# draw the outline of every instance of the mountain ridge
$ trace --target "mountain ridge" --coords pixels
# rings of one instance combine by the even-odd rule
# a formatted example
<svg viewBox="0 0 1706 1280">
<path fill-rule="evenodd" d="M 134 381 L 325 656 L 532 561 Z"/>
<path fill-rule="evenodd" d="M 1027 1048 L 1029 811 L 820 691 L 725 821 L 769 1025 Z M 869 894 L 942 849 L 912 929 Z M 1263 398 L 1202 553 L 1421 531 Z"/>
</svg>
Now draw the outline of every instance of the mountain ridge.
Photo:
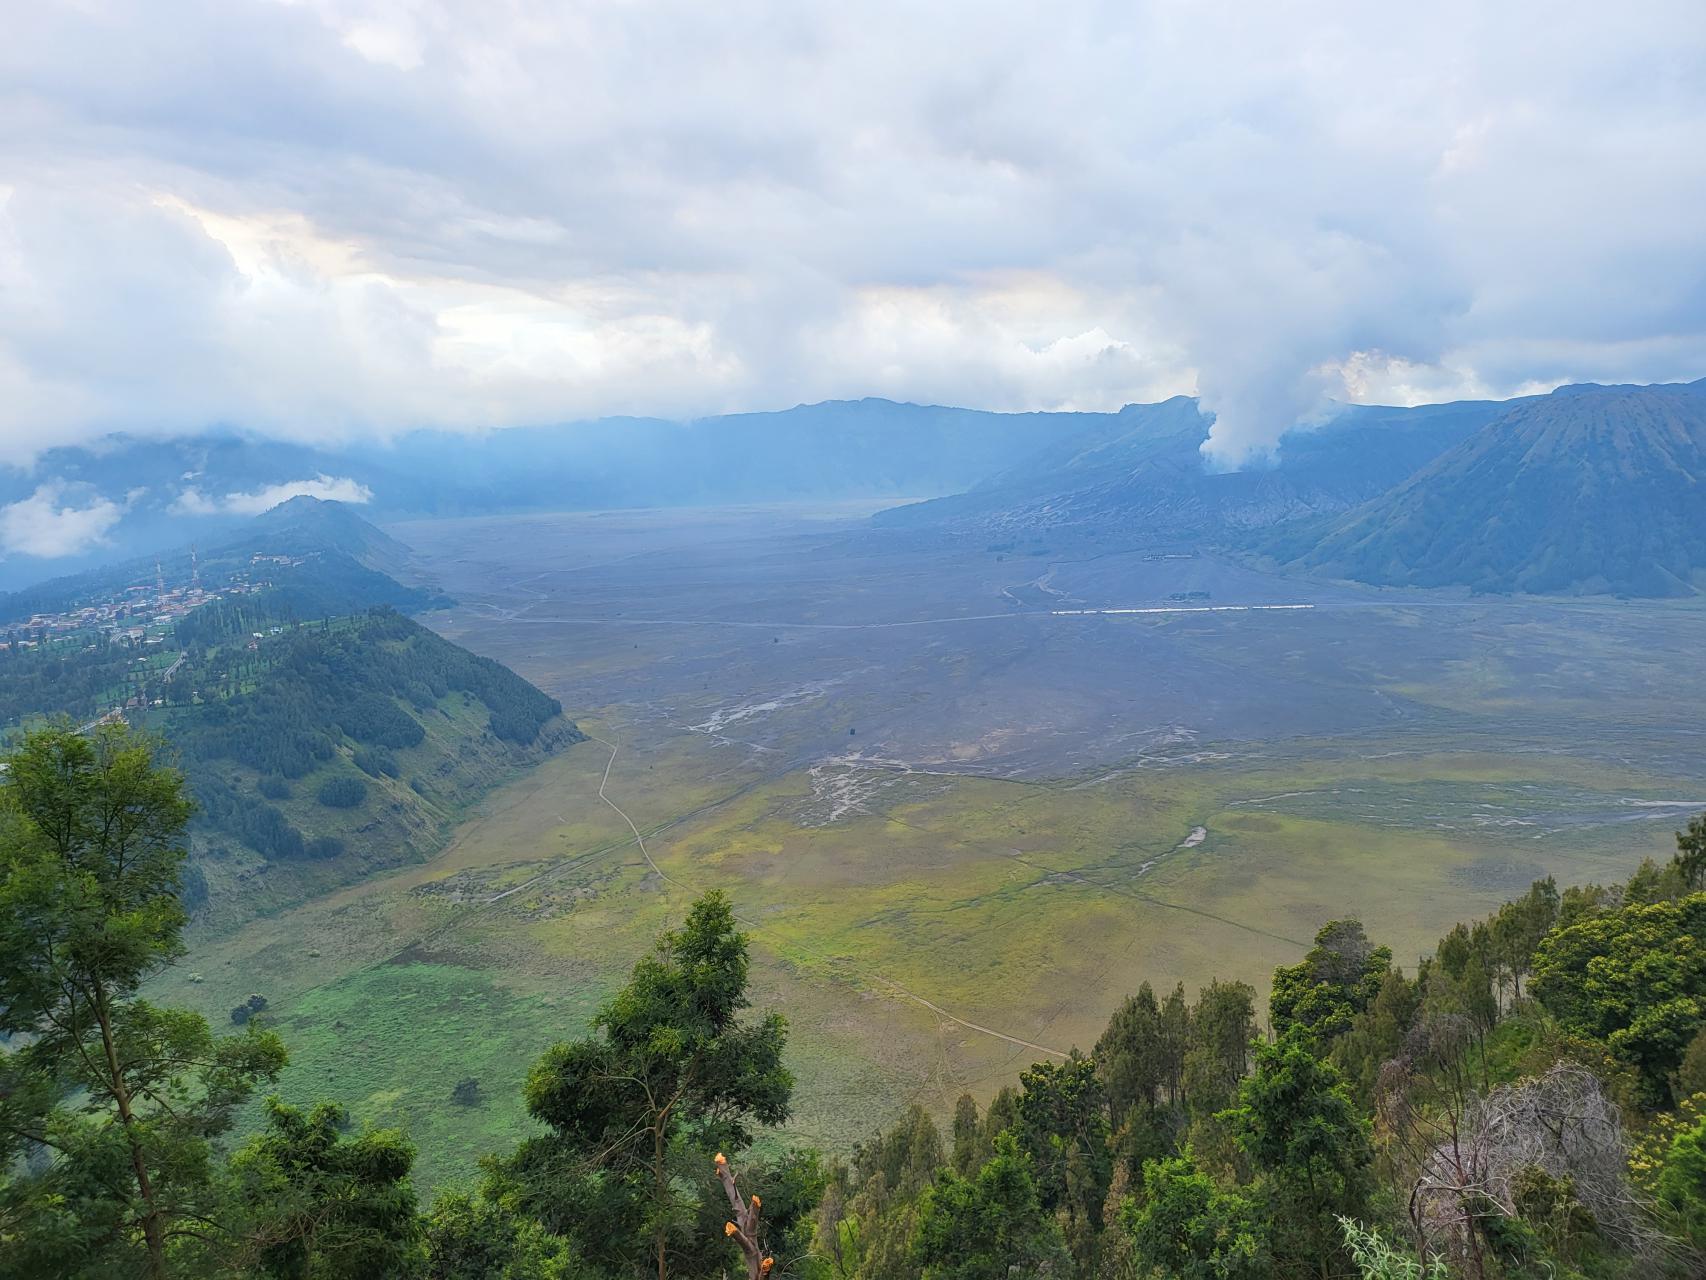
<svg viewBox="0 0 1706 1280">
<path fill-rule="evenodd" d="M 1688 383 L 1567 387 L 1517 406 L 1400 484 L 1335 521 L 1278 532 L 1262 549 L 1281 565 L 1381 585 L 1426 587 L 1465 586 L 1478 591 L 1663 596 L 1695 594 L 1706 587 L 1706 379 Z"/>
</svg>

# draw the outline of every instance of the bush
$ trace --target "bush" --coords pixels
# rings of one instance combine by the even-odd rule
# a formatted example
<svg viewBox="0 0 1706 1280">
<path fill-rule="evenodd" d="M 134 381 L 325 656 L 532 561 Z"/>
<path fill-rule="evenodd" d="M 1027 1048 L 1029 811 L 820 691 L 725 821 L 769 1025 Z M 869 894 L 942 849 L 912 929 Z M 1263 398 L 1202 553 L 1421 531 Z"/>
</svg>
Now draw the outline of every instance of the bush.
<svg viewBox="0 0 1706 1280">
<path fill-rule="evenodd" d="M 336 836 L 317 836 L 308 842 L 305 849 L 305 854 L 309 859 L 326 860 L 340 856 L 344 851 L 344 842 Z"/>
<path fill-rule="evenodd" d="M 324 782 L 318 790 L 317 799 L 324 807 L 340 809 L 357 807 L 365 800 L 368 785 L 359 778 L 335 777 Z"/>
<path fill-rule="evenodd" d="M 373 693 L 364 693 L 356 698 L 338 714 L 338 721 L 344 732 L 358 741 L 389 748 L 404 748 L 418 745 L 426 736 L 420 724 L 388 697 Z"/>
<path fill-rule="evenodd" d="M 247 1023 L 254 1015 L 263 1011 L 268 1006 L 268 999 L 262 994 L 251 994 L 245 1002 L 233 1008 L 230 1013 L 231 1021 L 239 1026 Z"/>
<path fill-rule="evenodd" d="M 355 765 L 369 776 L 377 778 L 382 776 L 397 777 L 400 771 L 396 759 L 387 752 L 363 747 L 356 750 L 353 757 Z"/>
<path fill-rule="evenodd" d="M 280 800 L 287 799 L 293 794 L 288 783 L 282 776 L 274 775 L 269 775 L 261 778 L 257 784 L 257 788 L 260 794 L 270 800 Z"/>
</svg>

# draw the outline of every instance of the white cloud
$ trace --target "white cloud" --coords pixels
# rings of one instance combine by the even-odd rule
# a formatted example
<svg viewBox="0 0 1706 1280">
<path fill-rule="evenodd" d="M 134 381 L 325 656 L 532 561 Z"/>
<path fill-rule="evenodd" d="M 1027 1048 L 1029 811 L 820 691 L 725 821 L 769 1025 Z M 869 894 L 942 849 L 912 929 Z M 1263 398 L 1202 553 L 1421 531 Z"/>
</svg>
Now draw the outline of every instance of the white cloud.
<svg viewBox="0 0 1706 1280">
<path fill-rule="evenodd" d="M 1473 388 L 1486 395 L 1585 378 L 1665 379 L 1706 373 L 1706 31 L 1695 0 L 1632 0 L 1617 12 L 1544 0 L 1449 0 L 1419 9 L 1317 0 L 1282 6 L 1168 0 L 807 6 L 760 0 L 706 8 L 674 0 L 540 8 L 430 0 L 314 0 L 236 5 L 197 0 L 119 0 L 99 6 L 26 5 L 0 48 L 0 218 L 0 462 L 104 431 L 179 432 L 217 423 L 304 440 L 561 420 L 621 412 L 683 416 L 869 393 L 1005 408 L 1092 407 L 1197 388 L 1217 414 L 1215 450 L 1240 458 L 1347 388 Z M 1393 372 L 1368 375 L 1368 352 Z"/>
<path fill-rule="evenodd" d="M 297 496 L 308 496 L 324 500 L 364 505 L 372 500 L 372 490 L 352 478 L 320 475 L 313 478 L 279 483 L 248 492 L 233 492 L 212 498 L 194 486 L 183 489 L 170 508 L 175 515 L 257 515 Z"/>
<path fill-rule="evenodd" d="M 51 481 L 38 486 L 30 496 L 0 508 L 0 550 L 9 555 L 22 555 L 44 559 L 54 559 L 74 555 L 105 543 L 108 534 L 140 491 L 133 491 L 123 504 L 92 494 L 77 494 L 78 487 Z M 80 496 L 86 498 L 79 506 L 76 499 Z"/>
</svg>

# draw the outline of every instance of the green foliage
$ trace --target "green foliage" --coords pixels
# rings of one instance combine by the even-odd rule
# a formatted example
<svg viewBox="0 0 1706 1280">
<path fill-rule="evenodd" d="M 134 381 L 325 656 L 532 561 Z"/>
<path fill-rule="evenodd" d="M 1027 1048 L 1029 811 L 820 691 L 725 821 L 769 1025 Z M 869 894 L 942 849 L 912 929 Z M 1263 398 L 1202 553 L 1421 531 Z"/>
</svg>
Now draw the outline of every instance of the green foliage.
<svg viewBox="0 0 1706 1280">
<path fill-rule="evenodd" d="M 1340 1217 L 1339 1221 L 1343 1235 L 1345 1247 L 1363 1280 L 1449 1280 L 1449 1270 L 1444 1261 L 1436 1257 L 1424 1263 L 1385 1240 L 1374 1227 L 1364 1227 L 1351 1217 Z"/>
<path fill-rule="evenodd" d="M 1684 1053 L 1673 1083 L 1673 1093 L 1679 1100 L 1706 1093 L 1706 1025 L 1703 1025 L 1690 1042 Z"/>
<path fill-rule="evenodd" d="M 1706 889 L 1706 813 L 1691 818 L 1684 831 L 1676 833 L 1677 853 L 1674 859 L 1674 864 L 1685 888 L 1691 892 Z"/>
<path fill-rule="evenodd" d="M 1279 1273 L 1303 1275 L 1343 1247 L 1335 1217 L 1363 1213 L 1371 1189 L 1369 1123 L 1353 1103 L 1336 1068 L 1313 1054 L 1303 1033 L 1295 1032 L 1274 1044 L 1257 1044 L 1254 1073 L 1240 1088 L 1239 1105 L 1225 1116 L 1234 1138 L 1263 1177 L 1270 1212 L 1274 1217 L 1272 1245 Z"/>
<path fill-rule="evenodd" d="M 366 747 L 356 748 L 353 754 L 353 762 L 357 768 L 371 777 L 397 777 L 400 771 L 397 761 L 389 752 Z"/>
<path fill-rule="evenodd" d="M 1680 900 L 1630 906 L 1589 916 L 1548 935 L 1539 947 L 1534 965 L 1533 992 L 1566 1029 L 1604 1041 L 1612 1056 L 1636 1070 L 1648 1105 L 1659 1105 L 1670 1099 L 1670 1081 L 1706 1014 L 1706 946 L 1706 894 L 1693 894 Z"/>
<path fill-rule="evenodd" d="M 339 1131 L 349 1123 L 342 1107 L 322 1102 L 306 1113 L 271 1098 L 266 1130 L 249 1141 L 230 1160 L 246 1262 L 260 1276 L 278 1280 L 385 1280 L 415 1275 L 421 1262 L 421 1227 L 409 1178 L 414 1148 L 395 1130 L 372 1131 L 348 1139 Z"/>
<path fill-rule="evenodd" d="M 439 1197 L 422 1224 L 426 1257 L 423 1273 L 426 1280 L 576 1280 L 593 1275 L 575 1260 L 567 1240 L 547 1233 L 537 1221 L 514 1214 L 492 1200 L 463 1193 L 452 1193 Z"/>
<path fill-rule="evenodd" d="M 518 1202 L 530 1205 L 548 1226 L 576 1240 L 586 1255 L 633 1268 L 648 1254 L 663 1268 L 671 1251 L 692 1250 L 693 1202 L 680 1187 L 703 1186 L 714 1151 L 739 1152 L 752 1141 L 752 1124 L 776 1125 L 787 1118 L 793 1079 L 782 1063 L 786 1024 L 777 1013 L 746 1024 L 738 1016 L 747 1006 L 747 939 L 736 930 L 729 902 L 717 892 L 695 901 L 683 928 L 664 935 L 654 952 L 637 963 L 629 983 L 607 1002 L 595 1020 L 598 1037 L 555 1045 L 535 1066 L 525 1087 L 528 1110 L 553 1132 L 524 1146 L 508 1170 Z M 586 1217 L 593 1206 L 619 1223 L 644 1223 L 646 1230 L 612 1241 L 602 1222 Z"/>
<path fill-rule="evenodd" d="M 1366 1106 L 1374 1097 L 1380 1070 L 1385 1063 L 1398 1056 L 1421 1008 L 1422 1000 L 1421 984 L 1406 978 L 1395 968 L 1383 976 L 1379 991 L 1371 1005 L 1354 1017 L 1348 1030 L 1333 1043 L 1330 1055 L 1332 1061 L 1344 1075 L 1353 1095 Z"/>
<path fill-rule="evenodd" d="M 1659 1198 L 1675 1211 L 1695 1236 L 1706 1235 L 1706 1116 L 1673 1135 L 1657 1185 Z"/>
<path fill-rule="evenodd" d="M 1298 1028 L 1326 1042 L 1348 1030 L 1355 1015 L 1366 1009 L 1379 992 L 1382 979 L 1391 962 L 1391 949 L 1371 944 L 1359 920 L 1331 921 L 1316 934 L 1314 947 L 1297 965 L 1280 967 L 1274 974 L 1269 1016 L 1278 1035 Z"/>
<path fill-rule="evenodd" d="M 1183 1093 L 1193 1113 L 1205 1116 L 1220 1111 L 1229 1105 L 1249 1068 L 1250 1046 L 1256 1035 L 1255 990 L 1244 982 L 1222 982 L 1216 979 L 1200 991 L 1196 1005 L 1192 1006 L 1183 1065 Z"/>
<path fill-rule="evenodd" d="M 27 1156 L 0 1188 L 0 1225 L 15 1241 L 5 1264 L 35 1277 L 146 1273 L 161 1278 L 185 1231 L 208 1216 L 215 1199 L 211 1142 L 230 1128 L 237 1109 L 259 1082 L 275 1078 L 285 1059 L 281 1042 L 261 1031 L 217 1039 L 201 1016 L 137 999 L 142 982 L 180 953 L 184 913 L 176 898 L 189 809 L 181 776 L 157 763 L 155 745 L 112 726 L 86 738 L 63 726 L 29 733 L 8 757 L 0 789 L 0 1032 L 16 1038 L 0 1058 L 0 1161 Z"/>
<path fill-rule="evenodd" d="M 328 808 L 340 809 L 357 807 L 366 799 L 367 785 L 362 779 L 346 776 L 333 776 L 322 783 L 315 795 L 319 803 Z"/>
<path fill-rule="evenodd" d="M 1132 1245 L 1132 1261 L 1139 1276 L 1161 1275 L 1179 1280 L 1258 1280 L 1273 1273 L 1266 1228 L 1255 1204 L 1238 1191 L 1223 1191 L 1187 1157 L 1149 1162 L 1144 1171 L 1143 1201 L 1125 1200 L 1120 1213 Z"/>
<path fill-rule="evenodd" d="M 1064 1210 L 1070 1226 L 1083 1217 L 1096 1232 L 1102 1227 L 1102 1208 L 1112 1171 L 1108 1147 L 1109 1121 L 1103 1092 L 1091 1060 L 1075 1055 L 1063 1063 L 1040 1062 L 1021 1075 L 1018 1134 L 1030 1156 L 1033 1175 L 1042 1204 L 1047 1211 Z"/>
<path fill-rule="evenodd" d="M 381 609 L 361 615 L 350 625 L 328 630 L 305 628 L 288 631 L 245 686 L 220 699 L 180 710 L 174 717 L 170 731 L 190 760 L 231 760 L 267 774 L 298 779 L 335 755 L 342 734 L 367 746 L 404 750 L 423 741 L 423 726 L 400 705 L 405 702 L 424 710 L 451 693 L 464 693 L 486 705 L 492 734 L 505 741 L 531 743 L 545 723 L 562 710 L 559 704 L 498 663 L 462 650 L 396 613 Z"/>
<path fill-rule="evenodd" d="M 1018 1280 L 1046 1274 L 1051 1264 L 1061 1265 L 1063 1249 L 1058 1229 L 1042 1207 L 1027 1159 L 1012 1136 L 1004 1133 L 996 1139 L 994 1156 L 970 1179 L 949 1170 L 941 1173 L 923 1200 L 912 1248 L 914 1262 L 925 1280 Z"/>
<path fill-rule="evenodd" d="M 1519 1218 L 1535 1232 L 1552 1258 L 1569 1263 L 1578 1262 L 1587 1252 L 1596 1250 L 1600 1232 L 1593 1214 L 1577 1198 L 1574 1180 L 1570 1176 L 1556 1177 L 1531 1164 L 1518 1171 L 1511 1183 L 1512 1207 Z"/>
</svg>

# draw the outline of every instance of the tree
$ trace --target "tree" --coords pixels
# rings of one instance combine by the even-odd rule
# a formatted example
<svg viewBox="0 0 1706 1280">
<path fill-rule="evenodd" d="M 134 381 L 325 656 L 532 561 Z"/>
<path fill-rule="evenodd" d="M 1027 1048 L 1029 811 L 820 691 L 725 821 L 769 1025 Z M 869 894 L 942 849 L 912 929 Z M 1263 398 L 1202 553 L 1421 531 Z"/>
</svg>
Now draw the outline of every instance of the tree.
<svg viewBox="0 0 1706 1280">
<path fill-rule="evenodd" d="M 1067 1243 L 1083 1273 L 1093 1273 L 1112 1169 L 1106 1099 L 1092 1061 L 1074 1051 L 1064 1063 L 1038 1063 L 1022 1074 L 1017 1135 L 1029 1154 L 1039 1196 L 1045 1210 L 1061 1215 Z"/>
<path fill-rule="evenodd" d="M 235 1153 L 230 1164 L 246 1219 L 243 1228 L 247 1254 L 257 1273 L 275 1280 L 376 1280 L 413 1275 L 422 1260 L 415 1194 L 409 1179 L 415 1151 L 397 1130 L 374 1130 L 349 1139 L 341 1134 L 349 1119 L 341 1107 L 322 1102 L 305 1113 L 274 1098 L 267 1101 L 268 1128 Z"/>
<path fill-rule="evenodd" d="M 594 1023 L 598 1036 L 552 1047 L 534 1067 L 524 1088 L 528 1110 L 552 1129 L 552 1137 L 524 1144 L 508 1170 L 522 1196 L 551 1228 L 582 1242 L 585 1251 L 631 1268 L 638 1260 L 623 1226 L 639 1222 L 659 1280 L 667 1280 L 672 1239 L 692 1241 L 692 1210 L 713 1152 L 738 1152 L 750 1145 L 752 1124 L 779 1124 L 787 1118 L 793 1079 L 781 1062 L 787 1029 L 779 1013 L 745 1024 L 737 1015 L 749 1006 L 747 937 L 736 930 L 730 903 L 714 891 L 693 903 L 683 929 L 665 934 L 652 954 L 636 963 L 629 983 L 602 1007 Z"/>
<path fill-rule="evenodd" d="M 1255 1073 L 1240 1086 L 1239 1105 L 1225 1116 L 1236 1140 L 1262 1175 L 1272 1203 L 1273 1250 L 1282 1275 L 1305 1275 L 1316 1270 L 1325 1278 L 1343 1246 L 1335 1215 L 1359 1216 L 1365 1207 L 1370 1187 L 1369 1167 L 1372 1159 L 1367 1123 L 1351 1101 L 1337 1070 L 1313 1054 L 1303 1033 L 1296 1031 L 1275 1044 L 1257 1044 Z"/>
<path fill-rule="evenodd" d="M 1524 897 L 1504 904 L 1493 920 L 1491 928 L 1494 955 L 1503 972 L 1511 977 L 1515 996 L 1521 999 L 1523 978 L 1530 972 L 1533 957 L 1540 943 L 1556 922 L 1560 904 L 1560 897 L 1554 878 L 1549 877 L 1534 882 Z"/>
<path fill-rule="evenodd" d="M 1679 1101 L 1706 1092 L 1706 1025 L 1703 1025 L 1688 1044 L 1676 1074 L 1673 1091 Z"/>
<path fill-rule="evenodd" d="M 1333 1043 L 1330 1058 L 1343 1074 L 1355 1097 L 1366 1105 L 1373 1099 L 1382 1066 L 1400 1053 L 1421 1005 L 1420 985 L 1407 979 L 1395 968 L 1384 976 L 1379 993 L 1369 1007 L 1353 1019 L 1350 1029 Z"/>
<path fill-rule="evenodd" d="M 1349 919 L 1329 922 L 1316 933 L 1315 944 L 1300 963 L 1275 970 L 1270 1001 L 1270 1018 L 1278 1035 L 1297 1028 L 1324 1042 L 1348 1030 L 1353 1017 L 1371 1004 L 1391 963 L 1390 948 L 1374 946 L 1367 937 L 1360 921 Z"/>
<path fill-rule="evenodd" d="M 1691 1126 L 1675 1133 L 1657 1184 L 1660 1199 L 1676 1213 L 1690 1232 L 1697 1236 L 1706 1231 L 1706 1117 Z"/>
<path fill-rule="evenodd" d="M 924 1280 L 1025 1280 L 1042 1273 L 1046 1263 L 1061 1259 L 1063 1252 L 1058 1230 L 1040 1203 L 1027 1159 L 1011 1134 L 1003 1133 L 995 1139 L 995 1155 L 970 1179 L 949 1170 L 942 1171 L 922 1203 L 912 1253 Z"/>
<path fill-rule="evenodd" d="M 1706 812 L 1691 819 L 1684 831 L 1676 833 L 1677 851 L 1673 863 L 1687 890 L 1693 892 L 1706 889 Z"/>
<path fill-rule="evenodd" d="M 1194 1115 L 1216 1113 L 1229 1105 L 1249 1068 L 1250 1046 L 1256 1035 L 1255 990 L 1244 982 L 1222 982 L 1216 979 L 1200 990 L 1198 1000 L 1190 1014 L 1190 1029 L 1183 1067 L 1183 1094 Z"/>
<path fill-rule="evenodd" d="M 1547 935 L 1536 953 L 1531 990 L 1567 1030 L 1602 1040 L 1615 1058 L 1635 1069 L 1641 1080 L 1646 1103 L 1656 1106 L 1668 1100 L 1671 1078 L 1706 1015 L 1706 951 L 1697 940 L 1706 937 L 1706 893 L 1696 893 L 1675 901 L 1631 905 L 1591 915 Z"/>
<path fill-rule="evenodd" d="M 1019 1134 L 1031 1158 L 1031 1166 L 1042 1204 L 1050 1211 L 1063 1210 L 1070 1225 L 1083 1218 L 1094 1232 L 1101 1229 L 1103 1204 L 1111 1174 L 1105 1098 L 1092 1061 L 1075 1053 L 1065 1063 L 1038 1063 L 1021 1075 Z M 1080 1168 L 1073 1169 L 1075 1155 Z"/>
<path fill-rule="evenodd" d="M 549 1233 L 535 1221 L 514 1214 L 489 1199 L 457 1193 L 440 1196 L 423 1222 L 426 1280 L 576 1280 L 585 1273 L 576 1264 L 567 1241 Z"/>
<path fill-rule="evenodd" d="M 181 775 L 159 763 L 157 746 L 119 726 L 104 727 L 88 738 L 63 725 L 30 732 L 7 758 L 0 788 L 0 1031 L 25 1043 L 0 1059 L 0 1091 L 10 1150 L 41 1155 L 5 1182 L 0 1215 L 54 1232 L 52 1239 L 26 1238 L 22 1248 L 41 1247 L 31 1274 L 167 1273 L 169 1251 L 206 1232 L 213 1217 L 211 1142 L 230 1128 L 236 1110 L 260 1082 L 276 1077 L 286 1058 L 278 1038 L 258 1030 L 217 1039 L 199 1014 L 155 1006 L 136 997 L 143 982 L 179 954 L 185 914 L 178 898 L 185 826 L 191 810 Z"/>
<path fill-rule="evenodd" d="M 968 1176 L 981 1166 L 993 1150 L 985 1150 L 976 1100 L 968 1093 L 963 1093 L 957 1101 L 953 1123 L 953 1151 L 952 1160 L 955 1171 L 964 1176 Z"/>
<path fill-rule="evenodd" d="M 1155 1108 L 1165 1075 L 1160 1007 L 1149 983 L 1144 981 L 1136 994 L 1126 998 L 1112 1016 L 1092 1055 L 1105 1090 L 1112 1124 L 1116 1129 L 1123 1126 L 1133 1108 L 1148 1110 Z"/>
<path fill-rule="evenodd" d="M 1184 1280 L 1258 1280 L 1272 1274 L 1265 1229 L 1253 1203 L 1237 1192 L 1224 1192 L 1187 1157 L 1149 1162 L 1144 1171 L 1144 1197 L 1141 1204 L 1128 1198 L 1121 1208 L 1122 1222 L 1132 1242 L 1132 1259 L 1139 1275 L 1157 1274 Z"/>
</svg>

